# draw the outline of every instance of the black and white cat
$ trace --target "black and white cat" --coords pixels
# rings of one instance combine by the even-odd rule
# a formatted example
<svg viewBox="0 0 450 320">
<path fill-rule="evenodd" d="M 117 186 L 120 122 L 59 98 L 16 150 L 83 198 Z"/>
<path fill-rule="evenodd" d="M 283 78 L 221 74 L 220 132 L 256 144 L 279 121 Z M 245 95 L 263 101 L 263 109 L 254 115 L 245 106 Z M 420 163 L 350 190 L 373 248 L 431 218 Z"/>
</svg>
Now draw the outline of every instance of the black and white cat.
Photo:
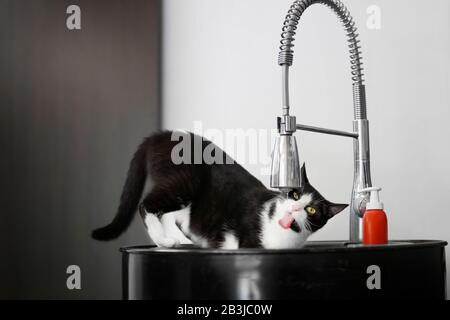
<svg viewBox="0 0 450 320">
<path fill-rule="evenodd" d="M 279 192 L 267 189 L 264 185 L 241 166 L 233 161 L 227 154 L 211 142 L 199 136 L 187 132 L 181 133 L 181 138 L 189 139 L 192 151 L 199 142 L 202 150 L 213 147 L 212 156 L 223 160 L 212 164 L 188 162 L 175 165 L 172 157 L 174 148 L 179 142 L 173 141 L 172 132 L 167 131 L 155 134 L 145 139 L 136 152 L 131 162 L 117 214 L 110 224 L 93 232 L 92 237 L 98 240 L 108 240 L 116 238 L 127 229 L 138 207 L 150 237 L 157 246 L 170 247 L 191 242 L 203 248 L 220 248 L 224 249 L 255 248 L 279 249 L 301 247 L 310 235 L 324 226 L 330 218 L 343 210 L 348 205 L 331 203 L 309 184 L 304 164 L 301 171 L 304 184 L 300 189 L 291 191 L 287 197 Z M 146 184 L 150 189 L 139 205 Z M 194 154 L 180 154 L 193 161 Z"/>
</svg>

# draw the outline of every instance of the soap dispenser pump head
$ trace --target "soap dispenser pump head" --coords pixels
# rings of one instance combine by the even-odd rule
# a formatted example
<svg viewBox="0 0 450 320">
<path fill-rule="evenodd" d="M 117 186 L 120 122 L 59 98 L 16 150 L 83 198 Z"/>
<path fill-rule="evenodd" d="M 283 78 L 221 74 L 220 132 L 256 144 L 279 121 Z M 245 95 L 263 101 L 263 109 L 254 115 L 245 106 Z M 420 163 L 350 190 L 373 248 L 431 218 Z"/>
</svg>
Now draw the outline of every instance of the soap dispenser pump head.
<svg viewBox="0 0 450 320">
<path fill-rule="evenodd" d="M 359 191 L 362 192 L 370 192 L 370 199 L 366 206 L 367 211 L 368 210 L 382 210 L 384 209 L 384 205 L 380 200 L 379 195 L 379 191 L 383 190 L 382 189 L 378 187 L 372 187 L 370 188 L 366 188 Z"/>
</svg>

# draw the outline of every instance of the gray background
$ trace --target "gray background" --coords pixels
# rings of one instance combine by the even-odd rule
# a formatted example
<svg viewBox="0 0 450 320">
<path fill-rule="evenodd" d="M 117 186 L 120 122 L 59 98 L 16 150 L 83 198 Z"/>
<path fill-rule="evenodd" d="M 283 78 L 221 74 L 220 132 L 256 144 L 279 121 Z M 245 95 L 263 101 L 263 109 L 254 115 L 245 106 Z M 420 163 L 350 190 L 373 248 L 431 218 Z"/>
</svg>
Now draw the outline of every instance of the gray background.
<svg viewBox="0 0 450 320">
<path fill-rule="evenodd" d="M 130 158 L 142 137 L 157 129 L 159 124 L 159 38 L 160 18 L 158 1 L 145 0 L 71 1 L 49 0 L 0 0 L 0 215 L 0 275 L 0 298 L 121 298 L 121 262 L 118 248 L 123 245 L 148 242 L 142 226 L 136 222 L 128 233 L 115 242 L 100 243 L 90 239 L 90 231 L 109 222 L 115 213 Z M 69 31 L 66 27 L 66 6 L 77 3 L 82 9 L 82 31 Z M 66 287 L 66 267 L 72 264 L 80 265 L 82 272 L 82 290 L 69 291 Z"/>
<path fill-rule="evenodd" d="M 371 125 L 372 172 L 374 185 L 384 187 L 381 196 L 388 214 L 391 239 L 437 239 L 450 240 L 450 125 L 450 0 L 421 1 L 417 0 L 345 0 L 359 27 L 367 85 L 368 115 Z M 163 50 L 164 54 L 163 75 L 163 123 L 164 127 L 193 129 L 193 121 L 202 120 L 204 130 L 212 128 L 223 130 L 231 128 L 254 129 L 275 128 L 275 118 L 281 114 L 281 71 L 276 63 L 282 22 L 293 0 L 165 0 L 163 13 Z M 302 18 L 296 37 L 294 64 L 291 73 L 291 99 L 292 113 L 303 123 L 351 131 L 353 117 L 352 94 L 345 34 L 333 13 L 326 7 L 317 5 L 310 8 Z M 310 180 L 330 201 L 349 202 L 353 176 L 353 154 L 352 141 L 344 138 L 307 133 L 297 133 L 301 158 L 307 165 Z M 348 239 L 348 209 L 319 232 L 311 239 Z M 371 30 L 365 25 L 369 17 L 366 11 L 370 5 L 378 5 L 381 10 L 381 30 Z M 244 162 L 245 166 L 268 186 L 270 177 L 260 172 L 265 163 L 252 164 Z M 270 144 L 265 159 L 270 161 Z M 446 259 L 450 261 L 450 248 Z"/>
</svg>

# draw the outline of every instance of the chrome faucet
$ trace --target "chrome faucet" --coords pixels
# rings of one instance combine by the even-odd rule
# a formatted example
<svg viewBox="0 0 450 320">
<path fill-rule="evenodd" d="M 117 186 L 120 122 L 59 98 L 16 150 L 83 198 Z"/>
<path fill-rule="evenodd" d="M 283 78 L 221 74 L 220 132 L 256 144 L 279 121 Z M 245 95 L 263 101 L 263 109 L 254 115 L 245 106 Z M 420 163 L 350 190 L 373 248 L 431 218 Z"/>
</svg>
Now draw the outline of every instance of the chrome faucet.
<svg viewBox="0 0 450 320">
<path fill-rule="evenodd" d="M 272 155 L 271 182 L 271 187 L 280 189 L 284 193 L 292 189 L 301 187 L 300 164 L 296 140 L 294 133 L 299 130 L 335 135 L 353 138 L 354 142 L 354 180 L 350 208 L 350 226 L 349 237 L 351 242 L 358 243 L 361 239 L 361 219 L 364 214 L 369 195 L 358 191 L 371 186 L 369 138 L 369 123 L 367 119 L 365 89 L 362 69 L 361 54 L 356 25 L 346 7 L 340 0 L 297 0 L 291 6 L 287 14 L 282 28 L 280 52 L 278 58 L 278 63 L 282 69 L 282 116 L 277 119 L 278 130 L 280 135 L 276 140 Z M 354 113 L 353 132 L 348 132 L 298 124 L 295 116 L 290 116 L 289 91 L 289 68 L 293 63 L 293 41 L 300 18 L 307 8 L 314 4 L 322 4 L 333 10 L 341 21 L 347 34 L 353 85 Z"/>
</svg>

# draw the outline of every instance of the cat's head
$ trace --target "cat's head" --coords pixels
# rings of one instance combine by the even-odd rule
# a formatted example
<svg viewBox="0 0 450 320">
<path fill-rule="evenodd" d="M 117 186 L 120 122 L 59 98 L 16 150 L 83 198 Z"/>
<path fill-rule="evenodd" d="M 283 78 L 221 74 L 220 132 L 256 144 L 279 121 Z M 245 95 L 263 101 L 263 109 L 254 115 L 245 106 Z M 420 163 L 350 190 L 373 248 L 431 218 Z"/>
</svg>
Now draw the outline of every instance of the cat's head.
<svg viewBox="0 0 450 320">
<path fill-rule="evenodd" d="M 312 233 L 323 227 L 328 221 L 330 219 L 345 209 L 349 204 L 341 204 L 333 203 L 324 198 L 309 182 L 306 172 L 305 164 L 302 165 L 301 172 L 301 176 L 303 183 L 303 187 L 291 191 L 288 195 L 289 198 L 301 204 L 300 208 L 300 212 L 298 212 L 296 220 L 300 220 L 300 228 L 303 227 Z"/>
</svg>

